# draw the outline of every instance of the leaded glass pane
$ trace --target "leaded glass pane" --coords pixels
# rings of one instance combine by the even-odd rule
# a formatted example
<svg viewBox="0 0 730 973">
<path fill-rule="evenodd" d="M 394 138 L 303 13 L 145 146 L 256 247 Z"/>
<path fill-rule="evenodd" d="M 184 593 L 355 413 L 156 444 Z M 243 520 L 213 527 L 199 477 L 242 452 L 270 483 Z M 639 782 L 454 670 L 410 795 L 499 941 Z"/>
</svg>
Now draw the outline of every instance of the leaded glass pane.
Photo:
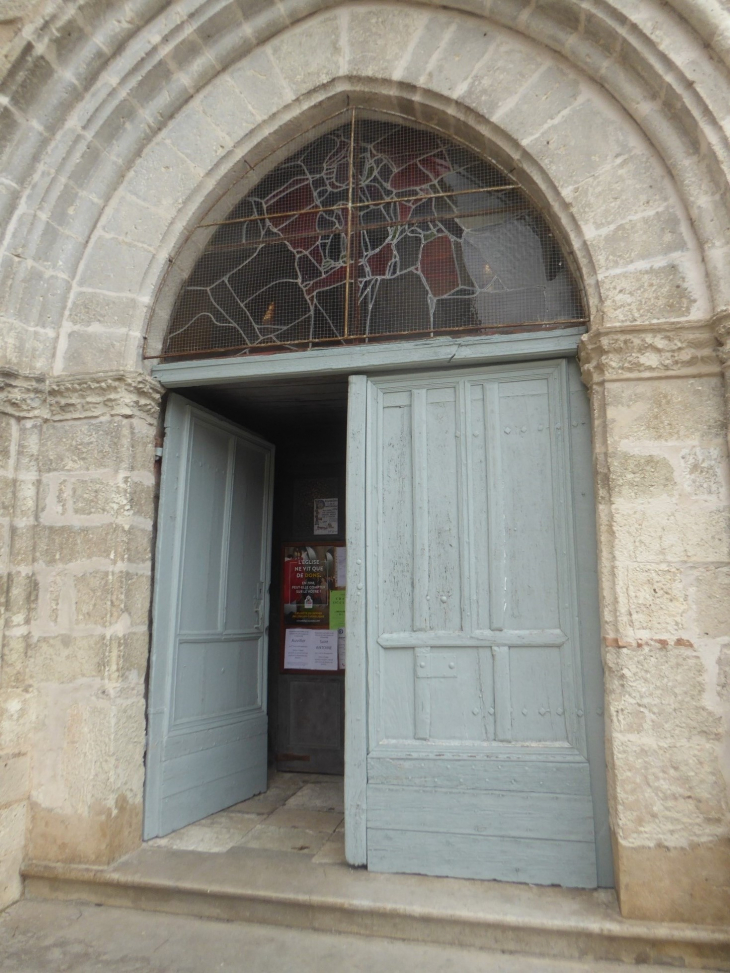
<svg viewBox="0 0 730 973">
<path fill-rule="evenodd" d="M 554 235 L 537 207 L 500 169 L 440 135 L 389 122 L 356 119 L 312 141 L 262 179 L 217 228 L 178 297 L 163 347 L 163 356 L 229 352 L 236 353 L 395 337 L 490 331 L 501 327 L 537 326 L 583 319 L 581 296 Z"/>
</svg>

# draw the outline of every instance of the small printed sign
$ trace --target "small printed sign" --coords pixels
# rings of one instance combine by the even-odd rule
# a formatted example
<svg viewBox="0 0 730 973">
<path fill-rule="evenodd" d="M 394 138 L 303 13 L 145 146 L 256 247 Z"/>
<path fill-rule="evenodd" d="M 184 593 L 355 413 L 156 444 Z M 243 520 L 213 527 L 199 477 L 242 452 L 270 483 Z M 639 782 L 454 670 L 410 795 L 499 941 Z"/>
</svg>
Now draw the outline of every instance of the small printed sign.
<svg viewBox="0 0 730 973">
<path fill-rule="evenodd" d="M 313 501 L 314 513 L 314 535 L 337 535 L 338 531 L 338 498 L 330 498 L 316 499 Z"/>
</svg>

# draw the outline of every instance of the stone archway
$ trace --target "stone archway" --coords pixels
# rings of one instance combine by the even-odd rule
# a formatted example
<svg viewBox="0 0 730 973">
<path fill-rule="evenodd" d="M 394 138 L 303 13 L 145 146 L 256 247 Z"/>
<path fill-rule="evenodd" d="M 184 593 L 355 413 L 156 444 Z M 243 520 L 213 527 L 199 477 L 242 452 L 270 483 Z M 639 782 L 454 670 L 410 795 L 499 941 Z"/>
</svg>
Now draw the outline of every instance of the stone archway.
<svg viewBox="0 0 730 973">
<path fill-rule="evenodd" d="M 593 389 L 613 816 L 622 903 L 627 914 L 688 918 L 728 839 L 727 779 L 721 755 L 729 720 L 716 667 L 722 667 L 722 581 L 728 558 L 723 406 L 714 329 L 728 303 L 726 265 L 727 138 L 720 125 L 727 86 L 720 33 L 717 60 L 705 63 L 699 30 L 712 30 L 712 15 L 691 27 L 671 10 L 643 12 L 631 23 L 613 6 L 587 10 L 566 0 L 548 11 L 493 1 L 487 17 L 424 5 L 354 4 L 282 17 L 282 9 L 187 1 L 171 10 L 147 0 L 131 24 L 112 15 L 89 32 L 82 9 L 54 6 L 5 80 L 20 135 L 6 155 L 9 219 L 2 266 L 9 375 L 5 409 L 17 480 L 9 556 L 11 582 L 4 645 L 8 723 L 19 753 L 35 752 L 33 777 L 16 804 L 30 807 L 29 856 L 107 862 L 138 842 L 144 726 L 143 703 L 152 519 L 155 389 L 140 364 L 149 311 L 168 263 L 204 213 L 226 207 L 260 159 L 353 98 L 399 111 L 511 159 L 528 187 L 557 214 L 582 268 L 591 306 L 592 330 L 583 350 L 584 372 Z M 713 915 L 723 915 L 719 890 L 706 900 Z M 21 810 L 11 824 L 20 847 Z M 648 775 L 655 783 L 651 793 L 636 783 Z"/>
</svg>

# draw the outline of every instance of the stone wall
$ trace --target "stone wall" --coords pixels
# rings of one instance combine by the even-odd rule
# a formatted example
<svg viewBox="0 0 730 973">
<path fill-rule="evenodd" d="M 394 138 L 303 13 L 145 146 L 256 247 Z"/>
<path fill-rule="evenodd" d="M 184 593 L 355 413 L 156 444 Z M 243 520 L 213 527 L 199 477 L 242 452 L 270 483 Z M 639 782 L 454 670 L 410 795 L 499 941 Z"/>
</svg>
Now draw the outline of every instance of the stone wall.
<svg viewBox="0 0 730 973">
<path fill-rule="evenodd" d="M 730 907 L 730 835 L 728 829 L 730 698 L 727 668 L 730 648 L 730 489 L 724 385 L 716 349 L 718 326 L 675 326 L 596 331 L 582 339 L 581 365 L 593 399 L 602 593 L 610 795 L 617 883 L 623 912 L 634 917 L 680 921 L 696 914 L 708 922 L 726 923 Z"/>
<path fill-rule="evenodd" d="M 46 1 L 9 13 L 0 99 L 0 362 L 6 366 L 0 415 L 3 560 L 7 575 L 0 694 L 4 792 L 0 800 L 0 845 L 4 902 L 18 894 L 17 865 L 22 858 L 106 862 L 139 842 L 153 488 L 153 450 L 159 390 L 146 376 L 142 352 L 155 299 L 163 310 L 200 246 L 191 230 L 204 218 L 224 214 L 249 183 L 327 117 L 354 103 L 429 123 L 506 165 L 559 224 L 584 281 L 592 323 L 581 358 L 593 399 L 611 810 L 621 907 L 628 916 L 720 922 L 730 906 L 730 667 L 727 415 L 722 382 L 730 303 L 730 25 L 723 5 L 712 0 L 588 0 L 456 0 L 447 11 L 441 4 L 233 0 Z"/>
<path fill-rule="evenodd" d="M 100 373 L 92 379 L 27 379 L 6 371 L 0 378 L 0 427 L 7 466 L 2 479 L 3 568 L 6 581 L 1 693 L 0 750 L 3 849 L 0 893 L 4 904 L 18 896 L 20 858 L 102 863 L 111 861 L 140 843 L 143 773 L 145 677 L 148 656 L 155 433 L 160 398 L 157 386 L 144 376 Z"/>
</svg>

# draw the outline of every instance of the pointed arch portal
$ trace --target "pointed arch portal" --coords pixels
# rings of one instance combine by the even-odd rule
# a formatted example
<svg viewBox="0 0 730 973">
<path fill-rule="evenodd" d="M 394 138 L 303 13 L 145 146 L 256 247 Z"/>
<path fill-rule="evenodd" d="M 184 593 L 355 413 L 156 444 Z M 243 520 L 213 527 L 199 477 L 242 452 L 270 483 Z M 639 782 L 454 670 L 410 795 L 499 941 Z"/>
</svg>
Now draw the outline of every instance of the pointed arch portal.
<svg viewBox="0 0 730 973">
<path fill-rule="evenodd" d="M 601 701 L 602 693 L 587 398 L 573 356 L 585 323 L 584 299 L 566 253 L 548 219 L 504 168 L 435 131 L 351 109 L 265 172 L 222 220 L 203 222 L 193 233 L 198 255 L 174 299 L 155 372 L 170 388 L 186 389 L 197 405 L 176 397 L 169 406 L 162 490 L 152 670 L 146 818 L 149 838 L 258 793 L 266 786 L 267 658 L 270 754 L 282 770 L 341 771 L 344 754 L 347 859 L 374 869 L 591 887 L 611 884 Z M 293 603 L 284 563 L 295 548 L 310 568 L 320 551 L 310 489 L 318 475 L 336 512 L 331 543 L 347 543 L 347 575 L 316 591 L 316 605 Z M 303 632 L 324 596 L 325 614 L 306 631 L 326 642 L 328 601 L 345 582 L 347 603 L 338 671 L 300 672 L 288 656 L 291 618 Z M 262 511 L 272 499 L 255 480 L 256 505 L 244 505 L 253 488 L 241 445 L 250 435 L 229 420 L 251 427 L 279 467 L 272 529 Z M 215 613 L 190 611 L 195 591 L 208 591 Z M 235 627 L 239 604 L 257 606 L 246 628 Z M 271 576 L 265 551 L 274 537 Z"/>
</svg>

